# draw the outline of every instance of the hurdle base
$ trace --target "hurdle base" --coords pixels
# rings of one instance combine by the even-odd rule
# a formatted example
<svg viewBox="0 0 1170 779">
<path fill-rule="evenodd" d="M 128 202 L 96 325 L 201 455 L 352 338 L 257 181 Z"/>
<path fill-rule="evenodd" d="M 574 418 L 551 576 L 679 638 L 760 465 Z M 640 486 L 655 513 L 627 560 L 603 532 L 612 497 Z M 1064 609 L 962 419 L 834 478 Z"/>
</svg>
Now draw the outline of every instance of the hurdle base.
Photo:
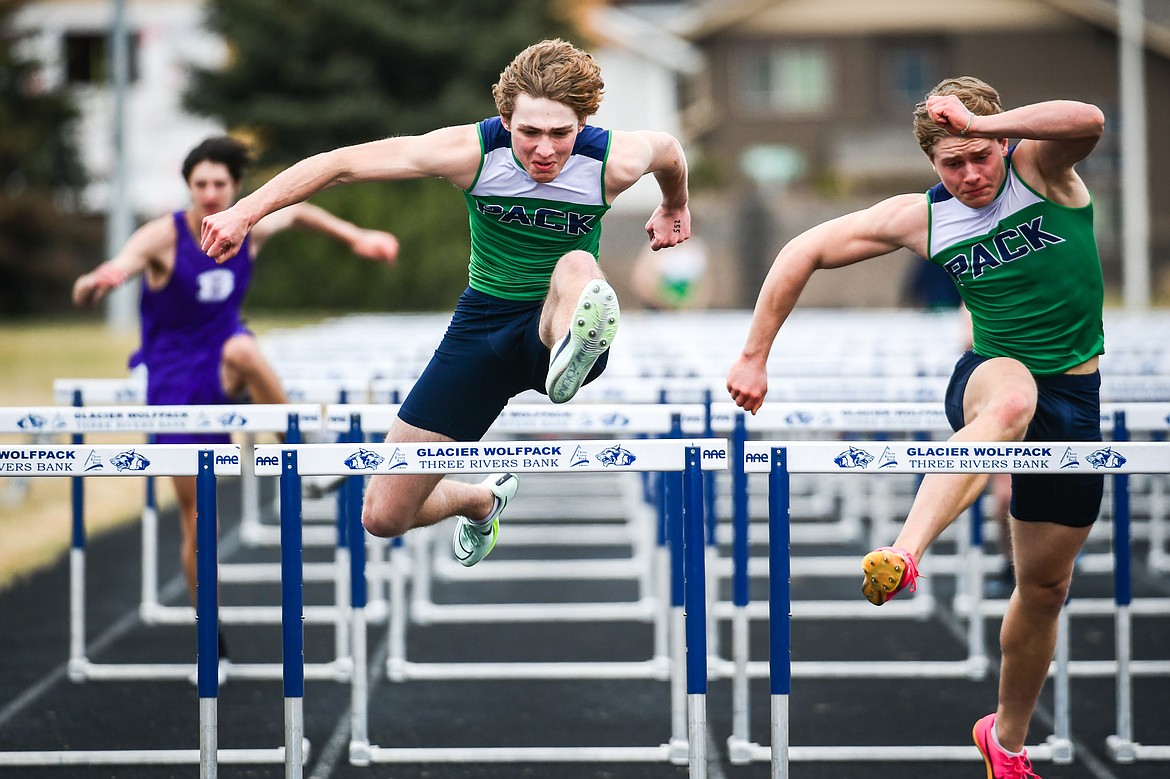
<svg viewBox="0 0 1170 779">
<path fill-rule="evenodd" d="M 1045 744 L 1050 748 L 1050 761 L 1056 764 L 1071 764 L 1075 756 L 1075 749 L 1071 740 L 1052 734 L 1047 737 Z"/>
<path fill-rule="evenodd" d="M 361 767 L 369 766 L 371 760 L 371 746 L 369 742 L 364 740 L 363 741 L 351 740 L 349 744 L 349 764 Z"/>
<path fill-rule="evenodd" d="M 729 761 L 734 765 L 745 765 L 761 759 L 767 759 L 767 757 L 760 757 L 760 753 L 768 754 L 768 749 L 755 742 L 752 742 L 734 735 L 727 739 Z"/>
<path fill-rule="evenodd" d="M 412 599 L 410 610 L 410 619 L 413 624 L 424 626 L 435 624 L 456 623 L 514 622 L 521 623 L 554 621 L 559 622 L 609 622 L 614 621 L 653 622 L 658 606 L 658 599 L 646 597 L 636 601 L 606 603 L 512 603 L 494 604 L 492 608 L 486 609 L 480 604 L 437 604 L 424 598 Z"/>
<path fill-rule="evenodd" d="M 675 762 L 673 745 L 664 744 L 656 747 L 618 746 L 575 747 L 491 747 L 435 748 L 419 747 L 387 748 L 376 746 L 368 747 L 368 763 L 577 763 Z M 686 765 L 685 748 L 681 764 Z"/>
<path fill-rule="evenodd" d="M 21 751 L 0 753 L 0 766 L 46 766 L 147 765 L 159 765 L 200 764 L 200 749 L 177 749 L 173 750 L 81 750 L 59 751 Z M 283 764 L 285 760 L 285 747 L 263 749 L 218 749 L 216 755 L 216 762 L 220 764 Z"/>
<path fill-rule="evenodd" d="M 617 679 L 650 679 L 661 680 L 669 678 L 669 661 L 665 658 L 625 662 L 547 662 L 417 663 L 398 658 L 387 660 L 386 671 L 388 679 L 398 682 L 413 680 L 454 680 L 474 678 L 509 679 L 610 680 Z"/>
<path fill-rule="evenodd" d="M 1111 735 L 1106 738 L 1106 744 L 1107 750 L 1112 760 L 1117 763 L 1128 764 L 1136 761 L 1138 752 L 1141 746 L 1140 744 L 1131 740 L 1115 735 Z"/>
<path fill-rule="evenodd" d="M 975 745 L 949 745 L 864 746 L 835 745 L 815 746 L 789 746 L 789 762 L 843 762 L 847 761 L 904 762 L 982 762 L 982 757 Z M 757 762 L 768 762 L 771 758 L 771 746 L 752 743 L 740 740 L 737 746 L 739 758 Z M 1052 743 L 1045 742 L 1027 748 L 1029 759 L 1041 762 L 1056 762 Z"/>
<path fill-rule="evenodd" d="M 1170 760 L 1170 745 L 1145 745 L 1140 743 L 1122 739 L 1114 735 L 1106 738 L 1107 748 L 1115 762 L 1122 763 L 1130 763 L 1141 760 L 1165 761 Z"/>
<path fill-rule="evenodd" d="M 67 675 L 71 682 L 85 682 L 88 678 L 88 669 L 90 664 L 87 658 L 83 657 L 69 659 L 67 666 Z"/>
<path fill-rule="evenodd" d="M 190 663 L 161 664 L 101 664 L 82 659 L 70 660 L 70 679 L 77 682 L 94 681 L 191 680 L 197 667 Z M 283 680 L 284 668 L 282 663 L 232 663 L 227 666 L 226 680 Z M 352 677 L 352 658 L 340 658 L 326 663 L 305 663 L 305 679 L 346 682 Z"/>
</svg>

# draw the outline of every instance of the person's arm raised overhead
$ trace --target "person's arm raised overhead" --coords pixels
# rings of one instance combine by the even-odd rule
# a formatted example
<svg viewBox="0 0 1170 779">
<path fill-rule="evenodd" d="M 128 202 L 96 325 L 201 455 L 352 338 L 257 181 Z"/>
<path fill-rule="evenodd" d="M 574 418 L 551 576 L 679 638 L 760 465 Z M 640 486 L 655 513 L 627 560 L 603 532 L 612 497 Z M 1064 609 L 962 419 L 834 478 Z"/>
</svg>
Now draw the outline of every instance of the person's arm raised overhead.
<svg viewBox="0 0 1170 779">
<path fill-rule="evenodd" d="M 201 249 L 219 262 L 226 261 L 238 251 L 244 236 L 265 216 L 339 184 L 430 178 L 443 178 L 462 189 L 470 184 L 478 167 L 480 156 L 478 137 L 473 124 L 439 129 L 420 136 L 395 137 L 336 149 L 307 158 L 284 170 L 231 208 L 205 218 L 202 225 Z"/>
</svg>

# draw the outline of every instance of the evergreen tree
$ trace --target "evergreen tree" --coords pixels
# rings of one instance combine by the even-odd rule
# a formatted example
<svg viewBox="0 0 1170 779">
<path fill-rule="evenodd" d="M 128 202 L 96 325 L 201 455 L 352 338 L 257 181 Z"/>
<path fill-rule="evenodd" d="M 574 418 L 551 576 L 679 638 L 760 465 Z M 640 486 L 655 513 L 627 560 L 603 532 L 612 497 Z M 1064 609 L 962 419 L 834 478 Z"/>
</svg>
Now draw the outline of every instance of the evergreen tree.
<svg viewBox="0 0 1170 779">
<path fill-rule="evenodd" d="M 221 70 L 196 70 L 184 101 L 191 111 L 212 117 L 253 140 L 262 175 L 324 150 L 395 135 L 418 134 L 446 125 L 471 123 L 495 112 L 490 90 L 505 65 L 524 47 L 547 37 L 573 37 L 571 29 L 557 17 L 552 0 L 209 0 L 207 25 L 229 44 L 229 63 Z M 322 193 L 314 202 L 354 222 L 396 232 L 403 249 L 396 269 L 353 260 L 337 244 L 311 236 L 285 234 L 275 237 L 264 250 L 249 301 L 249 307 L 379 311 L 451 309 L 466 283 L 469 243 L 466 212 L 460 192 L 442 181 L 414 181 L 342 187 Z"/>
<path fill-rule="evenodd" d="M 72 132 L 77 110 L 62 91 L 48 91 L 42 85 L 40 63 L 22 56 L 17 50 L 24 35 L 13 26 L 20 2 L 0 3 L 0 127 L 4 128 L 0 135 L 0 315 L 26 314 L 69 305 L 68 290 L 83 255 L 95 248 L 98 235 L 82 218 L 71 213 L 86 178 Z"/>
<path fill-rule="evenodd" d="M 415 134 L 442 126 L 475 121 L 494 111 L 490 90 L 503 67 L 524 47 L 543 38 L 570 35 L 567 25 L 556 18 L 551 0 L 346 0 L 209 0 L 207 25 L 229 43 L 231 63 L 223 70 L 197 70 L 185 99 L 190 110 L 220 119 L 229 127 L 250 131 L 257 140 L 260 164 L 290 162 L 324 150 L 392 135 Z"/>
</svg>

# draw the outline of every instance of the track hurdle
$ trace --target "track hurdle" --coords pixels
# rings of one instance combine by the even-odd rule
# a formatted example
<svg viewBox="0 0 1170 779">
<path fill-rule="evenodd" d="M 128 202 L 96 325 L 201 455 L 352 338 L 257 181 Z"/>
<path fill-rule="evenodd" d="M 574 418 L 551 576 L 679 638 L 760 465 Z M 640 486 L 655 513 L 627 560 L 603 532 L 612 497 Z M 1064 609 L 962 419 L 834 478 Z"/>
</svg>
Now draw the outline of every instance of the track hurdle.
<svg viewBox="0 0 1170 779">
<path fill-rule="evenodd" d="M 245 404 L 197 406 L 97 406 L 0 408 L 0 433 L 29 432 L 44 435 L 70 435 L 75 444 L 83 444 L 85 435 L 184 433 L 253 435 L 258 432 L 285 432 L 290 438 L 298 437 L 302 421 L 308 430 L 320 426 L 321 407 L 310 404 L 288 405 Z M 158 562 L 158 519 L 153 500 L 148 500 L 142 516 L 142 562 L 140 618 L 147 624 L 182 624 L 194 622 L 194 609 L 188 606 L 166 606 L 159 601 Z M 192 669 L 184 664 L 149 664 L 113 665 L 92 663 L 85 658 L 84 621 L 72 620 L 70 674 L 74 682 L 89 679 L 121 679 L 154 676 L 161 678 L 186 678 Z M 340 592 L 337 606 L 311 608 L 307 617 L 313 621 L 339 624 L 338 634 L 347 641 L 339 644 L 338 660 L 321 668 L 314 667 L 312 673 L 323 678 L 348 678 L 348 629 L 340 603 L 345 602 Z M 226 623 L 278 623 L 282 617 L 280 607 L 250 606 L 223 606 L 219 618 Z M 220 566 L 222 582 L 278 581 L 280 574 L 279 565 L 231 564 Z M 84 561 L 84 487 L 80 476 L 74 478 L 73 514 L 74 546 Z M 238 678 L 276 678 L 281 670 L 276 664 L 236 665 L 231 673 Z M 80 583 L 84 566 L 71 568 L 73 612 L 85 613 L 85 589 Z M 337 562 L 326 573 L 329 580 L 345 580 L 349 568 L 339 575 Z M 243 482 L 256 483 L 250 468 L 244 473 Z M 246 444 L 240 457 L 250 457 L 251 445 Z M 148 493 L 152 492 L 152 475 L 146 472 Z"/>
<path fill-rule="evenodd" d="M 628 619 L 655 623 L 654 658 L 629 672 L 665 679 L 668 675 L 667 638 L 668 609 L 666 605 L 669 566 L 664 542 L 656 547 L 648 511 L 629 486 L 621 497 L 622 509 L 631 515 L 623 523 L 574 524 L 571 529 L 554 523 L 509 522 L 507 544 L 533 546 L 560 542 L 570 535 L 578 542 L 585 534 L 591 544 L 630 545 L 631 556 L 595 561 L 566 573 L 563 563 L 540 560 L 493 560 L 491 565 L 467 569 L 455 564 L 443 550 L 432 550 L 430 528 L 410 535 L 412 595 L 407 609 L 401 547 L 394 548 L 395 564 L 390 566 L 392 600 L 387 673 L 391 679 L 436 678 L 428 674 L 466 673 L 452 664 L 412 664 L 405 658 L 405 619 L 421 624 L 484 620 L 483 611 L 456 604 L 436 604 L 431 597 L 431 577 L 449 580 L 512 580 L 561 578 L 592 579 L 635 579 L 638 583 L 639 599 L 626 603 L 500 604 L 491 612 L 492 621 L 590 621 L 600 619 Z M 571 408 L 542 404 L 512 404 L 505 408 L 488 433 L 489 437 L 508 435 L 662 435 L 671 432 L 674 417 L 698 421 L 703 408 L 684 404 L 634 406 L 590 405 L 576 404 Z M 364 431 L 386 431 L 397 416 L 397 405 L 329 405 L 326 414 L 329 429 L 339 432 L 349 426 L 352 440 L 360 440 Z M 681 423 L 687 432 L 698 433 L 702 426 Z"/>
<path fill-rule="evenodd" d="M 692 777 L 705 777 L 706 686 L 705 596 L 703 586 L 702 470 L 726 468 L 726 442 L 722 440 L 609 440 L 562 440 L 542 448 L 541 457 L 527 457 L 519 449 L 529 442 L 510 442 L 517 450 L 509 469 L 517 473 L 682 472 L 682 507 L 672 536 L 686 562 L 672 580 L 680 598 L 674 612 L 684 616 L 686 652 L 687 748 L 682 754 L 677 739 L 655 746 L 435 748 L 390 748 L 371 745 L 368 737 L 365 669 L 366 625 L 362 611 L 364 604 L 363 578 L 354 576 L 354 695 L 350 758 L 353 763 L 440 762 L 636 762 L 673 760 L 690 763 Z M 455 458 L 437 455 L 424 444 L 356 444 L 304 445 L 293 449 L 297 456 L 295 465 L 298 475 L 363 475 L 375 473 L 485 473 L 497 470 L 496 455 L 484 449 L 497 447 L 497 442 L 458 444 L 460 452 Z M 256 447 L 256 473 L 267 474 L 291 465 L 288 454 L 281 454 L 278 447 Z M 283 516 L 281 521 L 296 525 L 296 518 Z M 493 664 L 484 664 L 485 672 L 496 673 Z M 497 678 L 508 678 L 505 668 Z"/>
<path fill-rule="evenodd" d="M 921 454 L 922 444 L 915 442 L 836 441 L 832 442 L 748 442 L 744 449 L 744 471 L 769 473 L 770 582 L 769 599 L 771 606 L 769 679 L 771 699 L 770 747 L 751 746 L 745 750 L 753 760 L 771 760 L 773 777 L 787 777 L 789 761 L 980 760 L 975 746 L 823 747 L 794 747 L 789 744 L 788 700 L 791 690 L 790 612 L 791 606 L 788 559 L 788 481 L 790 473 L 876 474 L 881 473 L 985 473 L 1018 471 L 1059 473 L 1093 471 L 1113 474 L 1170 472 L 1170 447 L 1162 443 L 1078 443 L 1048 442 L 1028 444 L 957 442 L 943 446 L 953 452 L 927 457 Z M 1060 745 L 1047 742 L 1028 747 L 1032 760 L 1051 760 Z M 997 456 L 1006 452 L 1007 466 Z"/>
<path fill-rule="evenodd" d="M 129 377 L 115 379 L 59 378 L 53 381 L 54 402 L 75 407 L 104 406 L 147 406 L 145 376 L 143 371 L 135 371 Z M 258 486 L 252 473 L 245 470 L 241 483 L 242 498 L 240 531 L 242 540 L 249 544 L 268 543 L 275 545 L 279 540 L 279 528 L 272 528 L 268 534 L 260 519 L 260 504 Z M 299 405 L 307 416 L 298 420 L 298 427 L 307 433 L 318 427 L 321 401 L 308 400 L 304 397 L 319 390 L 312 381 L 285 388 L 296 392 L 297 399 L 290 401 L 290 405 Z M 287 429 L 288 423 L 277 419 L 272 426 L 257 427 L 255 423 L 223 430 L 211 429 L 204 432 L 239 432 L 243 435 L 244 459 L 249 459 L 256 432 L 284 433 L 288 442 L 298 442 L 301 430 Z M 153 485 L 148 479 L 146 506 L 144 510 L 144 522 L 155 512 Z M 257 409 L 261 404 L 230 404 L 216 407 L 224 413 L 231 409 Z M 198 430 L 184 430 L 180 427 L 168 430 L 111 431 L 116 432 L 203 432 Z M 247 420 L 251 415 L 244 412 L 234 419 Z M 208 419 L 217 419 L 219 415 L 209 413 Z M 337 399 L 335 395 L 323 402 L 332 402 Z"/>
<path fill-rule="evenodd" d="M 197 663 L 199 682 L 199 746 L 195 749 L 20 751 L 0 752 L 0 766 L 127 765 L 199 764 L 201 777 L 215 777 L 217 763 L 278 763 L 285 760 L 284 749 L 217 749 L 218 684 L 217 671 L 217 594 L 215 584 L 216 478 L 241 475 L 239 447 L 225 444 L 210 448 L 194 445 L 4 445 L 0 449 L 0 467 L 31 477 L 54 477 L 196 476 L 200 540 L 199 626 L 197 633 Z M 79 514 L 75 513 L 73 541 L 69 556 L 72 576 L 71 623 L 84 625 L 83 600 L 75 592 L 85 586 L 84 532 Z M 84 647 L 72 646 L 70 666 L 71 675 L 84 660 Z M 71 643 L 76 643 L 81 632 L 74 628 Z M 189 673 L 191 666 L 183 666 L 183 674 Z"/>
</svg>

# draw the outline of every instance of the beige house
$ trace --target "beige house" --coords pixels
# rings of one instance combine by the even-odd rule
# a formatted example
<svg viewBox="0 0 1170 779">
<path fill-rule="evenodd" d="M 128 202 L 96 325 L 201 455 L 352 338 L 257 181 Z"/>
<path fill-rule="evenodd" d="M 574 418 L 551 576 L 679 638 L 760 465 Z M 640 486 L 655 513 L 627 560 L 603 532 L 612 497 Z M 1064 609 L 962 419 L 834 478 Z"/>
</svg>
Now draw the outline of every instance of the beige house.
<svg viewBox="0 0 1170 779">
<path fill-rule="evenodd" d="M 692 149 L 696 183 L 707 181 L 719 197 L 698 197 L 725 231 L 716 241 L 726 254 L 724 266 L 742 273 L 726 296 L 727 305 L 750 305 L 768 264 L 783 241 L 810 225 L 897 192 L 924 189 L 937 181 L 910 129 L 910 110 L 929 88 L 948 75 L 973 74 L 997 85 L 1007 106 L 1057 97 L 1085 100 L 1100 105 L 1107 117 L 1106 136 L 1093 156 L 1078 168 L 1095 193 L 1099 240 L 1110 296 L 1119 295 L 1120 259 L 1119 55 L 1116 0 L 721 0 L 688 5 L 691 12 L 679 33 L 705 54 L 706 68 L 685 84 L 683 128 Z M 1158 130 L 1170 125 L 1170 1 L 1145 0 L 1145 77 L 1148 125 L 1152 284 L 1158 302 L 1170 302 L 1170 157 L 1170 136 Z M 803 303 L 828 305 L 895 304 L 912 257 L 896 257 L 815 277 Z"/>
</svg>

